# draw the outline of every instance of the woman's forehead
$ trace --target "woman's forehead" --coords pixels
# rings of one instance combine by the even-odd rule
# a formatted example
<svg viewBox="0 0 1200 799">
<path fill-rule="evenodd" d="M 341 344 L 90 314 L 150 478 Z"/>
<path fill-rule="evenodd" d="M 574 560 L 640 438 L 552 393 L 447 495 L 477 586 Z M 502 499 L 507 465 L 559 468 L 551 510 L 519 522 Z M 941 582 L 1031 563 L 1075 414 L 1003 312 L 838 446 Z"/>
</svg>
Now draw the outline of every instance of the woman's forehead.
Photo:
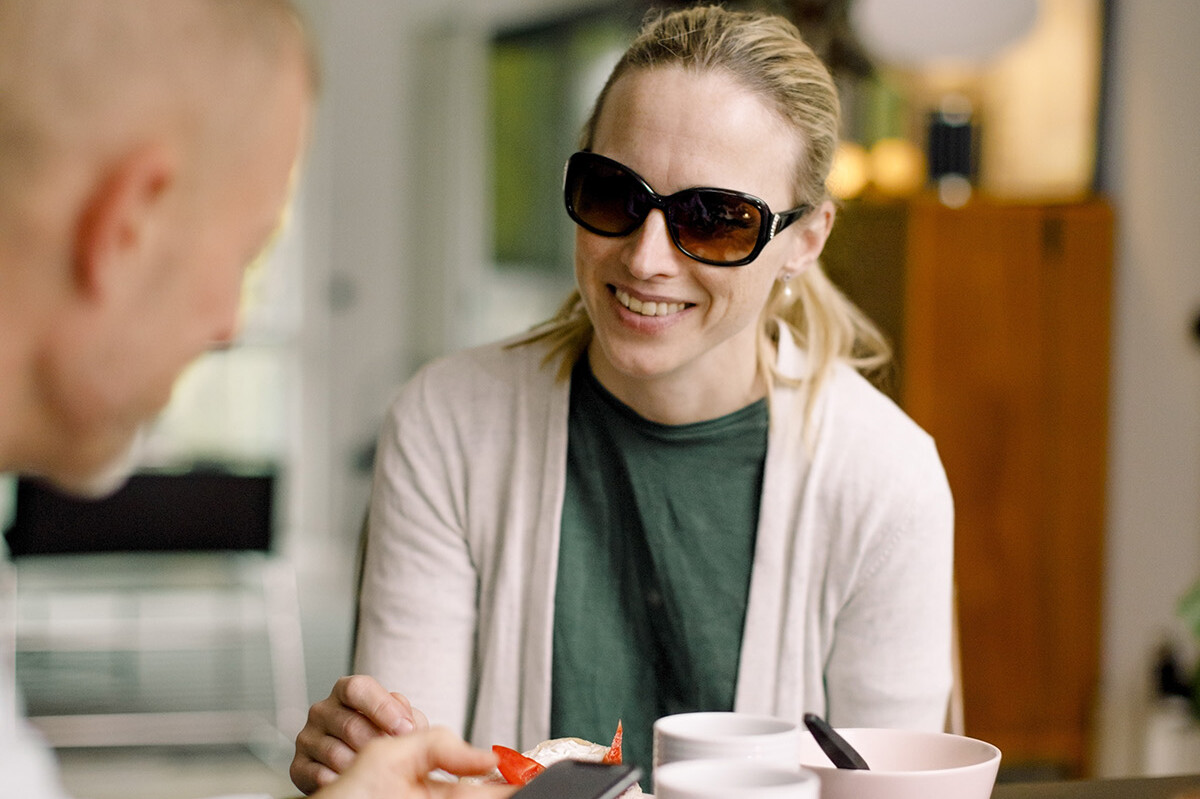
<svg viewBox="0 0 1200 799">
<path fill-rule="evenodd" d="M 625 164 L 641 174 L 661 194 L 696 186 L 730 188 L 758 195 L 774 207 L 790 201 L 797 160 L 802 150 L 798 135 L 765 99 L 724 70 L 697 70 L 674 66 L 632 70 L 613 83 L 597 118 L 591 149 Z"/>
</svg>

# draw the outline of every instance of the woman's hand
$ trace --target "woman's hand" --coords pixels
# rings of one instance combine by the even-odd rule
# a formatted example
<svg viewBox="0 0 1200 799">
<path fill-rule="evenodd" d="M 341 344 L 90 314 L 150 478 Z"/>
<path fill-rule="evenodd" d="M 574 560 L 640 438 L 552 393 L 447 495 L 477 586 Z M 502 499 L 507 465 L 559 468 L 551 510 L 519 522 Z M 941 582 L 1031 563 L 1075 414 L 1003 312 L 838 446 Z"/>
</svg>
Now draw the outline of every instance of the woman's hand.
<svg viewBox="0 0 1200 799">
<path fill-rule="evenodd" d="M 397 738 L 377 738 L 365 745 L 346 772 L 332 784 L 316 792 L 312 799 L 506 799 L 514 790 L 512 786 L 473 784 L 465 784 L 430 777 L 430 772 L 439 769 L 459 776 L 484 774 L 496 765 L 496 757 L 491 753 L 471 747 L 446 728 L 436 728 Z"/>
<path fill-rule="evenodd" d="M 306 724 L 297 737 L 295 754 L 289 774 L 297 787 L 307 794 L 329 784 L 340 774 L 348 770 L 358 754 L 374 739 L 429 729 L 428 720 L 420 710 L 413 708 L 405 696 L 389 692 L 374 678 L 362 674 L 340 678 L 335 684 L 329 697 L 311 706 Z"/>
</svg>

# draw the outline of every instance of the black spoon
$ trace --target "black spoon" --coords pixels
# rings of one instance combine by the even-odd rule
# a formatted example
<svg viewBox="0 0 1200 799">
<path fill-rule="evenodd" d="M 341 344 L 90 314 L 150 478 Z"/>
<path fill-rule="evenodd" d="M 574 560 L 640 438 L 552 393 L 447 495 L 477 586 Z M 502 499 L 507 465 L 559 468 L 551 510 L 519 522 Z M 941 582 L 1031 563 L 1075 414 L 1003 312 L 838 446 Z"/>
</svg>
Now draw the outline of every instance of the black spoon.
<svg viewBox="0 0 1200 799">
<path fill-rule="evenodd" d="M 869 768 L 864 758 L 820 716 L 812 713 L 805 713 L 803 719 L 805 724 L 821 748 L 837 768 L 846 769 L 860 769 L 865 770 Z"/>
</svg>

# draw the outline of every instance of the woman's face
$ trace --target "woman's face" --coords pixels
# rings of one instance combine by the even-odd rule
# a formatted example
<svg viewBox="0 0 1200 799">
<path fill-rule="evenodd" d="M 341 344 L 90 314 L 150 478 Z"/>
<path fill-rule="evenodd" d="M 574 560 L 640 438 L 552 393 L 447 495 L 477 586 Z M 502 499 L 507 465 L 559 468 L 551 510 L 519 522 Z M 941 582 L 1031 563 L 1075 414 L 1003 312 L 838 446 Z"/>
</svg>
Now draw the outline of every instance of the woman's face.
<svg viewBox="0 0 1200 799">
<path fill-rule="evenodd" d="M 820 253 L 828 220 L 823 212 L 797 222 L 776 236 L 753 262 L 736 268 L 706 265 L 687 257 L 672 244 L 662 212 L 654 209 L 639 229 L 621 238 L 603 237 L 576 227 L 576 279 L 596 333 L 588 352 L 595 375 L 611 392 L 640 410 L 632 399 L 665 388 L 669 393 L 714 398 L 711 417 L 734 410 L 762 395 L 755 357 L 758 322 L 775 280 L 805 269 Z M 795 206 L 792 181 L 798 159 L 804 156 L 802 143 L 776 112 L 725 72 L 693 72 L 675 67 L 632 71 L 613 84 L 595 128 L 592 151 L 630 167 L 663 196 L 691 187 L 713 187 L 741 191 L 762 198 L 775 214 Z"/>
</svg>

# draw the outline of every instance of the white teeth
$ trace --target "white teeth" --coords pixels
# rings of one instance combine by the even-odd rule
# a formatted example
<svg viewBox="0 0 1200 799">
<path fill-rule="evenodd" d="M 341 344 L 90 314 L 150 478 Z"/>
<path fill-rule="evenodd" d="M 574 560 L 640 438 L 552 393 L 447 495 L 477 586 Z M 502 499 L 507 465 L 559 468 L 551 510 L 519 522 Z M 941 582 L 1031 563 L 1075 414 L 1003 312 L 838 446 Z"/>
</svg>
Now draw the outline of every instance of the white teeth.
<svg viewBox="0 0 1200 799">
<path fill-rule="evenodd" d="M 646 316 L 665 316 L 682 311 L 685 307 L 685 303 L 674 303 L 649 301 L 643 302 L 623 291 L 617 290 L 616 297 L 621 304 L 635 313 Z"/>
</svg>

